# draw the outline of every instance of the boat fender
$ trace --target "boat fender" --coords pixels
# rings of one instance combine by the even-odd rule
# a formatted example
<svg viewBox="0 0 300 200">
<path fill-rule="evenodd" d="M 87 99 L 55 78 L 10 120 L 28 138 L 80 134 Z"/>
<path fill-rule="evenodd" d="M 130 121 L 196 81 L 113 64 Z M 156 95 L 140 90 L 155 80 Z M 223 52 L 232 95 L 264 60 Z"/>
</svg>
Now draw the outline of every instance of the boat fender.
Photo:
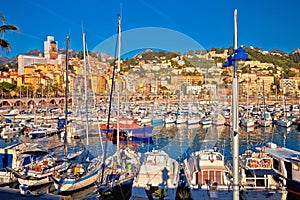
<svg viewBox="0 0 300 200">
<path fill-rule="evenodd" d="M 43 165 L 47 166 L 49 162 L 48 160 L 44 160 L 43 163 Z"/>
<path fill-rule="evenodd" d="M 42 172 L 42 167 L 39 165 L 38 164 L 35 168 L 35 171 L 38 172 Z"/>
</svg>

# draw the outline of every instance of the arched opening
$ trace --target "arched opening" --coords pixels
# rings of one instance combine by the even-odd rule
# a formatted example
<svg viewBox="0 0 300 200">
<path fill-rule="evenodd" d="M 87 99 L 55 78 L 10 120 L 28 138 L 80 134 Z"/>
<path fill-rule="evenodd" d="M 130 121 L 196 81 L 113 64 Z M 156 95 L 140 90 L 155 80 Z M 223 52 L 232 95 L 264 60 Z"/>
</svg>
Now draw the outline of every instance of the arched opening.
<svg viewBox="0 0 300 200">
<path fill-rule="evenodd" d="M 11 107 L 11 105 L 9 101 L 5 101 L 5 100 L 1 102 L 0 107 Z"/>
<path fill-rule="evenodd" d="M 14 103 L 14 107 L 21 107 L 25 104 L 21 101 L 19 100 Z"/>
<path fill-rule="evenodd" d="M 53 100 L 50 100 L 49 104 L 52 106 L 56 106 L 57 104 L 55 100 L 56 99 L 51 99 Z"/>
</svg>

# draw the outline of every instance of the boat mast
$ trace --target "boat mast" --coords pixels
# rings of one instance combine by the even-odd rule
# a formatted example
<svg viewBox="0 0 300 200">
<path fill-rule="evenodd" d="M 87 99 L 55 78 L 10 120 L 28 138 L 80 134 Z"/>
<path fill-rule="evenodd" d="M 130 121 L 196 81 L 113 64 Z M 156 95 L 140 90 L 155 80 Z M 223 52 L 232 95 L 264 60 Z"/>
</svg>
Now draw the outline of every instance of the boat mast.
<svg viewBox="0 0 300 200">
<path fill-rule="evenodd" d="M 264 87 L 264 80 L 262 80 L 262 85 L 263 83 L 262 87 L 263 95 L 263 101 L 264 109 L 263 107 L 264 111 L 264 115 L 263 116 L 265 121 L 266 119 L 265 120 L 266 108 L 266 104 L 265 100 Z"/>
<path fill-rule="evenodd" d="M 239 200 L 239 143 L 238 122 L 238 88 L 237 67 L 237 61 L 235 61 L 234 64 L 234 70 L 232 84 L 232 104 L 233 110 L 232 108 L 233 120 L 233 199 L 235 200 Z M 235 9 L 234 12 L 234 51 L 238 50 L 237 49 L 238 43 L 237 17 L 237 9 Z"/>
<path fill-rule="evenodd" d="M 88 94 L 87 89 L 88 91 L 87 86 L 87 75 L 86 58 L 86 37 L 84 32 L 82 33 L 83 39 L 83 48 L 84 64 L 84 72 L 85 88 L 85 96 L 84 101 L 85 99 L 85 104 L 84 104 L 86 112 L 85 111 L 86 120 L 85 118 L 86 122 L 86 144 L 88 148 L 89 143 L 88 130 L 89 132 L 88 125 L 88 96 L 87 96 Z"/>
<path fill-rule="evenodd" d="M 68 114 L 68 91 L 69 87 L 68 80 L 68 72 L 69 66 L 68 62 L 69 58 L 68 52 L 69 48 L 70 37 L 71 36 L 67 35 L 66 40 L 66 74 L 65 97 L 65 125 L 64 142 L 64 152 L 65 158 L 67 155 L 67 124 L 68 118 L 67 120 Z"/>
<path fill-rule="evenodd" d="M 115 75 L 116 65 L 116 59 L 115 60 L 114 58 L 113 69 L 111 83 L 110 99 L 109 101 L 108 118 L 106 129 L 106 138 L 108 138 L 108 133 L 110 126 L 110 119 L 112 103 L 113 92 L 115 87 L 114 86 Z M 100 183 L 103 184 L 104 176 L 105 163 L 107 151 L 107 141 L 106 139 L 104 152 L 103 159 L 102 170 L 101 176 Z M 116 58 L 117 52 L 118 39 L 117 39 L 115 48 L 114 57 Z M 118 28 L 119 30 L 119 25 Z M 119 32 L 118 30 L 117 33 Z M 118 133 L 117 135 L 119 135 Z"/>
<path fill-rule="evenodd" d="M 120 135 L 119 137 L 120 131 L 120 80 L 121 82 L 120 73 L 120 59 L 121 43 L 121 18 L 119 14 L 118 19 L 118 67 L 117 71 L 118 77 L 118 86 L 117 91 L 118 89 L 118 94 L 117 107 L 118 105 L 117 112 L 118 117 L 117 124 L 117 152 L 119 152 L 119 143 Z"/>
<path fill-rule="evenodd" d="M 285 86 L 283 83 L 283 99 L 284 113 L 284 119 L 286 122 L 287 118 L 286 105 L 285 92 Z"/>
</svg>

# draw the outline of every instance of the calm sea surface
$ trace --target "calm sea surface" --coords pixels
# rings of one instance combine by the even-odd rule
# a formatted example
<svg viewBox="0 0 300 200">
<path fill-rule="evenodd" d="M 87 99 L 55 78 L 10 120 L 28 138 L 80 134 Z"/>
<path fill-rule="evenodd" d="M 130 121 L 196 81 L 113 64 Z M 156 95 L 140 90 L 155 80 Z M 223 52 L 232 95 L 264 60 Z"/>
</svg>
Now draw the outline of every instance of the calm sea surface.
<svg viewBox="0 0 300 200">
<path fill-rule="evenodd" d="M 230 160 L 231 156 L 232 134 L 228 126 L 210 126 L 206 127 L 199 125 L 194 125 L 190 126 L 184 125 L 170 125 L 166 126 L 155 126 L 153 133 L 152 143 L 142 143 L 122 142 L 121 145 L 124 146 L 128 145 L 133 148 L 138 148 L 139 151 L 143 153 L 151 150 L 152 149 L 161 149 L 168 153 L 173 158 L 181 162 L 187 157 L 188 157 L 191 152 L 207 148 L 218 148 L 225 156 L 225 160 Z M 262 146 L 267 142 L 273 142 L 280 146 L 285 146 L 285 147 L 300 151 L 300 133 L 296 130 L 296 126 L 292 126 L 290 129 L 274 126 L 265 128 L 259 127 L 254 127 L 247 130 L 242 128 L 240 130 L 239 140 L 240 142 L 239 149 L 241 153 L 248 149 L 252 149 L 258 146 Z M 116 151 L 116 145 L 104 138 L 100 139 L 96 132 L 89 137 L 89 147 L 90 151 L 94 156 L 101 155 L 106 145 L 108 156 L 112 154 Z M 94 191 L 96 187 L 92 186 L 91 187 L 73 194 L 71 195 L 75 199 L 95 199 Z M 46 141 L 40 141 L 45 146 L 52 147 L 56 145 L 62 144 L 61 138 L 54 136 Z M 86 138 L 82 140 L 68 140 L 69 152 L 81 145 L 86 145 Z M 48 185 L 36 190 L 57 194 L 57 193 L 52 185 Z M 15 141 L 12 140 L 6 141 L 0 140 L 0 146 L 5 146 Z"/>
</svg>

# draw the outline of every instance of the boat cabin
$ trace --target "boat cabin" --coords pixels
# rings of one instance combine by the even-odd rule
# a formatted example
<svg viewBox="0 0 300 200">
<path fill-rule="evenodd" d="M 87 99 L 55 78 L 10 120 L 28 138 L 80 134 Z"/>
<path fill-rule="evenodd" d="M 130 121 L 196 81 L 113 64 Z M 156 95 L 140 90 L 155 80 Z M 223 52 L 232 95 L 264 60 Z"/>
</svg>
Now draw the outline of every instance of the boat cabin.
<svg viewBox="0 0 300 200">
<path fill-rule="evenodd" d="M 265 149 L 266 153 L 267 151 L 273 159 L 273 168 L 277 175 L 277 177 L 283 185 L 287 187 L 287 189 L 289 192 L 297 195 L 300 196 L 299 187 L 300 189 L 300 152 L 290 149 L 283 147 L 277 146 L 276 144 L 272 143 L 268 143 L 266 148 Z"/>
</svg>

